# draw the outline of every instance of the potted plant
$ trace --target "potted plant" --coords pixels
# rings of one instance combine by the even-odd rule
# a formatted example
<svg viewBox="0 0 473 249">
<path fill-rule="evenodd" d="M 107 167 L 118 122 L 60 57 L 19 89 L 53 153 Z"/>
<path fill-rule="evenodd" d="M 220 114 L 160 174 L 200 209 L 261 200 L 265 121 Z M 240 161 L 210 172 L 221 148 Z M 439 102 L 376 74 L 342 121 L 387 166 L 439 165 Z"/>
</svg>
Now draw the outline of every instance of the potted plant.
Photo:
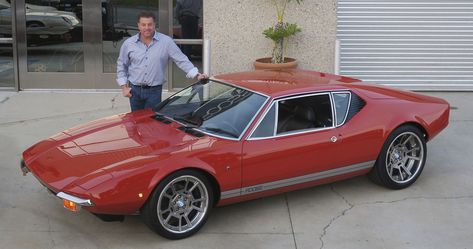
<svg viewBox="0 0 473 249">
<path fill-rule="evenodd" d="M 288 43 L 289 38 L 297 33 L 301 31 L 301 30 L 296 23 L 292 23 L 284 22 L 285 13 L 286 9 L 288 3 L 293 2 L 299 4 L 304 0 L 272 0 L 275 6 L 277 14 L 277 21 L 275 25 L 264 30 L 263 33 L 265 37 L 272 40 L 273 44 L 272 57 L 261 58 L 256 60 L 254 63 L 255 69 L 263 69 L 286 68 L 293 68 L 297 67 L 297 61 L 292 58 L 286 57 L 286 51 Z"/>
</svg>

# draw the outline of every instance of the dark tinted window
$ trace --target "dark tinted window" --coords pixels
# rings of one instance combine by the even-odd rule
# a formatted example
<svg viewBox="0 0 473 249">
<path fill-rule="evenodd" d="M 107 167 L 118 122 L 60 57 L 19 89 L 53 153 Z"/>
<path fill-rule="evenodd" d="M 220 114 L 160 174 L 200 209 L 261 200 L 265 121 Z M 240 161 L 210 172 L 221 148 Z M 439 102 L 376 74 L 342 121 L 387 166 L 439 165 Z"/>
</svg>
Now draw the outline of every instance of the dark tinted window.
<svg viewBox="0 0 473 249">
<path fill-rule="evenodd" d="M 321 94 L 317 95 L 307 96 L 278 101 L 278 113 L 277 134 L 301 131 L 311 129 L 329 127 L 333 126 L 333 122 L 330 98 L 330 94 Z"/>
</svg>

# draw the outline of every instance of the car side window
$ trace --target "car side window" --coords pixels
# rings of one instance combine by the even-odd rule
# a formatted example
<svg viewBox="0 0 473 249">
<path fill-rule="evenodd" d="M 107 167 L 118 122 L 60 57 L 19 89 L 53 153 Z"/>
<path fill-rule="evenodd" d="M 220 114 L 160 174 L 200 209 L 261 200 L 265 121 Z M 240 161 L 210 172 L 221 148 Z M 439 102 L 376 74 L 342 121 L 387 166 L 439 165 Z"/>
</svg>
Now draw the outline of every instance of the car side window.
<svg viewBox="0 0 473 249">
<path fill-rule="evenodd" d="M 328 93 L 324 94 L 320 94 L 287 99 L 278 101 L 277 128 L 277 134 L 293 133 L 301 131 L 321 128 L 332 127 L 333 123 L 330 95 Z"/>
<path fill-rule="evenodd" d="M 336 125 L 338 126 L 344 123 L 346 116 L 348 112 L 350 100 L 350 93 L 348 92 L 335 92 L 337 93 L 333 93 L 333 95 L 335 110 L 337 123 Z"/>
<path fill-rule="evenodd" d="M 275 104 L 273 104 L 269 111 L 268 111 L 263 119 L 253 133 L 251 137 L 253 138 L 257 138 L 270 137 L 274 136 L 275 118 Z"/>
</svg>

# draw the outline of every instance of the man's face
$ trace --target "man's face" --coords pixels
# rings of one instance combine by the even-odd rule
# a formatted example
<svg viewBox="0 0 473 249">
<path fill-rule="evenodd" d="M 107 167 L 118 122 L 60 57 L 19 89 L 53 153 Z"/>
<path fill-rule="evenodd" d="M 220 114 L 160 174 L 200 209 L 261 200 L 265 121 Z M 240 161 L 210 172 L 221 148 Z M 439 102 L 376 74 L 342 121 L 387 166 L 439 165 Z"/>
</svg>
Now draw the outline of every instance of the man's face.
<svg viewBox="0 0 473 249">
<path fill-rule="evenodd" d="M 148 38 L 152 37 L 155 31 L 155 23 L 153 19 L 154 18 L 149 17 L 149 18 L 142 17 L 139 19 L 138 26 L 139 30 L 141 34 L 144 38 Z"/>
</svg>

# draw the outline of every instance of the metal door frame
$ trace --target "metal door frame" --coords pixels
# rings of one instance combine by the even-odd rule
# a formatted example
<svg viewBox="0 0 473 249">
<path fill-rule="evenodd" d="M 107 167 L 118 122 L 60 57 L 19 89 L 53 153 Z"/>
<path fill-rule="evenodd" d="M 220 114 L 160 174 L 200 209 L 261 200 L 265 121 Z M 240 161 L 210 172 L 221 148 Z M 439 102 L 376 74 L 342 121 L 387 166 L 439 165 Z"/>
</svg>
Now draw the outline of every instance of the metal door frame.
<svg viewBox="0 0 473 249">
<path fill-rule="evenodd" d="M 12 91 L 10 90 L 19 91 L 18 66 L 17 46 L 16 37 L 16 1 L 11 1 L 10 5 L 11 11 L 11 19 L 12 17 L 11 24 L 12 24 L 11 28 L 12 36 L 11 38 L 0 38 L 0 43 L 7 44 L 12 44 L 13 68 L 14 79 L 14 83 L 13 87 L 0 87 L 0 91 Z"/>
</svg>

